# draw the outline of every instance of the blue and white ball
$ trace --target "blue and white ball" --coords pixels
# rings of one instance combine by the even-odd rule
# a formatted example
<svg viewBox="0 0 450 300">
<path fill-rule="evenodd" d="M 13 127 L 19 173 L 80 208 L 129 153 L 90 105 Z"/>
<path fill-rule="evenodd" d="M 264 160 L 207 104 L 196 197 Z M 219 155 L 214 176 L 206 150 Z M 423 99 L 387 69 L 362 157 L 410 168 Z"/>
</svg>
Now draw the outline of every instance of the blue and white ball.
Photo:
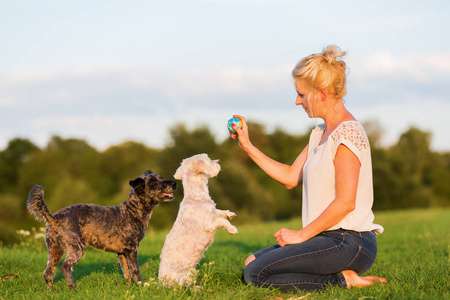
<svg viewBox="0 0 450 300">
<path fill-rule="evenodd" d="M 236 133 L 236 131 L 232 128 L 232 124 L 234 124 L 238 126 L 240 127 L 238 128 L 242 128 L 242 121 L 238 118 L 231 118 L 228 122 L 227 126 L 228 130 L 232 133 Z"/>
</svg>

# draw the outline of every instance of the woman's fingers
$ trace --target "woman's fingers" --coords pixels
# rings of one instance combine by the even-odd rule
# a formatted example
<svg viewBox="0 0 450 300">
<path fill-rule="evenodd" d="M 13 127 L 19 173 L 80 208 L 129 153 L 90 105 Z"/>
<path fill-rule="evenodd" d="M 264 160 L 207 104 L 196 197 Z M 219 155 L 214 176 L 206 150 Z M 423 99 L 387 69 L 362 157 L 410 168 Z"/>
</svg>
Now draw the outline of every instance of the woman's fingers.
<svg viewBox="0 0 450 300">
<path fill-rule="evenodd" d="M 282 247 L 286 245 L 285 240 L 284 240 L 282 232 L 283 232 L 284 228 L 283 228 L 279 230 L 274 234 L 274 236 L 277 242 L 277 244 L 281 246 Z"/>
</svg>

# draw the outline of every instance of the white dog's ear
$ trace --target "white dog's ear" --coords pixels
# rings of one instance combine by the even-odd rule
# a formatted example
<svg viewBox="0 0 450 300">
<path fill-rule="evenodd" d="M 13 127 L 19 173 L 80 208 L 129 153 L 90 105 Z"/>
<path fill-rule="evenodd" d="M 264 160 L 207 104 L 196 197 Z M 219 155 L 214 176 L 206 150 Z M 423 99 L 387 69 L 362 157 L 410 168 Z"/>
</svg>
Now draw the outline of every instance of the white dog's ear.
<svg viewBox="0 0 450 300">
<path fill-rule="evenodd" d="M 197 163 L 195 165 L 195 169 L 194 171 L 199 174 L 204 174 L 208 176 L 210 172 L 209 167 L 204 161 L 200 160 L 201 161 L 197 161 Z"/>
<path fill-rule="evenodd" d="M 180 166 L 176 171 L 175 175 L 174 173 L 174 178 L 178 180 L 182 180 L 183 166 Z"/>
</svg>

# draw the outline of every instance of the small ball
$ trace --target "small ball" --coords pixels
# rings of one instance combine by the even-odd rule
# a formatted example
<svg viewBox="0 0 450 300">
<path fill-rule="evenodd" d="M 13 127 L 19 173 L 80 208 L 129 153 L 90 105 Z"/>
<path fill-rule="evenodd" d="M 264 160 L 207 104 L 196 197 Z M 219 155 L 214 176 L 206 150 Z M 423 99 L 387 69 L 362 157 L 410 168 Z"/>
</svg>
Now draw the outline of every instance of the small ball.
<svg viewBox="0 0 450 300">
<path fill-rule="evenodd" d="M 234 124 L 240 127 L 241 129 L 242 127 L 242 121 L 238 118 L 231 118 L 228 122 L 227 126 L 228 130 L 232 133 L 236 133 L 236 131 L 232 128 L 232 124 Z"/>
</svg>

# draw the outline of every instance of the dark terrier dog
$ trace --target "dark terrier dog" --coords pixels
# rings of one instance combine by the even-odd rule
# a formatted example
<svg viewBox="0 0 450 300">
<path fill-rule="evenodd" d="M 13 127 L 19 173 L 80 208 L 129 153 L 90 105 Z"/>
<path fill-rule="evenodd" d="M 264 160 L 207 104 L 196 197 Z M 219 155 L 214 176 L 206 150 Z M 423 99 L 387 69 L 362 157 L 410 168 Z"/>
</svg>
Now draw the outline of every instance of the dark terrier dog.
<svg viewBox="0 0 450 300">
<path fill-rule="evenodd" d="M 28 211 L 39 220 L 45 220 L 47 224 L 46 233 L 46 242 L 48 250 L 48 259 L 47 266 L 44 272 L 44 278 L 48 288 L 52 286 L 56 268 L 65 251 L 66 257 L 61 267 L 69 288 L 75 288 L 76 285 L 71 273 L 74 265 L 80 260 L 84 253 L 86 246 L 91 246 L 105 251 L 117 253 L 125 279 L 140 283 L 141 279 L 137 256 L 137 251 L 140 241 L 144 238 L 153 209 L 161 202 L 173 201 L 173 193 L 177 188 L 177 182 L 170 180 L 162 180 L 158 175 L 147 169 L 143 175 L 129 182 L 132 187 L 130 194 L 125 202 L 116 206 L 110 207 L 91 204 L 79 204 L 63 208 L 52 215 L 43 200 L 44 192 L 40 185 L 36 185 L 30 191 L 27 206 Z"/>
</svg>

